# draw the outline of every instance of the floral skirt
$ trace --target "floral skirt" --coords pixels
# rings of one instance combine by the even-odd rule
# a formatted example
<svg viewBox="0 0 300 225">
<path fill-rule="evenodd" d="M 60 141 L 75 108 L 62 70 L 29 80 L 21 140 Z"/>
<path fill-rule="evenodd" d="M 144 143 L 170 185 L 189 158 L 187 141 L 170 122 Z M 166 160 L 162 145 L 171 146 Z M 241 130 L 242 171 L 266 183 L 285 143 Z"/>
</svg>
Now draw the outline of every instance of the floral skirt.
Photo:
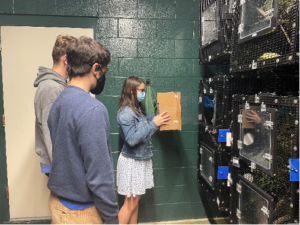
<svg viewBox="0 0 300 225">
<path fill-rule="evenodd" d="M 152 160 L 151 158 L 140 160 L 128 158 L 121 153 L 118 160 L 117 167 L 117 189 L 119 194 L 129 197 L 133 195 L 134 198 L 137 195 L 142 195 L 146 193 L 146 189 L 150 189 L 154 186 L 153 175 Z"/>
</svg>

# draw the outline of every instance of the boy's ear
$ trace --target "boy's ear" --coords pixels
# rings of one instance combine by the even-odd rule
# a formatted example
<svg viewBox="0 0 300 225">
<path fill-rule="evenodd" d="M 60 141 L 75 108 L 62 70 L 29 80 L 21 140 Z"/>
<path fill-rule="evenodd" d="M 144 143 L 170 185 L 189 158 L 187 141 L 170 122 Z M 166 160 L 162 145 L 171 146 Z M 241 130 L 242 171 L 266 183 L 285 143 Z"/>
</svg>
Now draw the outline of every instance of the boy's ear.
<svg viewBox="0 0 300 225">
<path fill-rule="evenodd" d="M 66 54 L 62 56 L 62 60 L 65 66 L 66 64 L 67 66 L 67 58 Z"/>
<path fill-rule="evenodd" d="M 98 69 L 99 65 L 98 63 L 94 63 L 91 69 L 91 71 L 94 75 L 98 70 L 100 69 Z"/>
</svg>

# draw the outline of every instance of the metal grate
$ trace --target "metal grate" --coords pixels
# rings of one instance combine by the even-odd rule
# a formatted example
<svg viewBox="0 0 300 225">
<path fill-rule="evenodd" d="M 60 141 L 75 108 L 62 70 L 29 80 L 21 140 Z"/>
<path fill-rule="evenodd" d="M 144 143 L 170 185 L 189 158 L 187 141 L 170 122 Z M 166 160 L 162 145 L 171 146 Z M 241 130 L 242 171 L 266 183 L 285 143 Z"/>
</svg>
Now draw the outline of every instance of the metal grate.
<svg viewBox="0 0 300 225">
<path fill-rule="evenodd" d="M 231 72 L 237 72 L 276 67 L 283 65 L 290 65 L 295 63 L 299 63 L 299 1 L 293 0 L 236 0 L 234 5 L 233 16 L 232 51 L 230 62 Z"/>
<path fill-rule="evenodd" d="M 233 0 L 202 0 L 200 3 L 200 13 L 199 30 L 200 34 L 199 43 L 199 60 L 200 64 L 209 64 L 217 62 L 223 62 L 228 64 L 229 62 L 231 47 L 231 42 L 232 24 L 231 20 L 232 14 L 232 8 Z"/>
<path fill-rule="evenodd" d="M 295 159 L 299 158 L 299 97 L 287 96 L 278 96 L 270 94 L 258 94 L 260 101 L 258 104 L 256 96 L 238 95 L 234 95 L 232 104 L 233 108 L 233 124 L 232 128 L 233 136 L 233 142 L 231 154 L 232 159 L 236 159 L 239 158 L 239 163 L 231 166 L 230 170 L 233 183 L 231 187 L 230 214 L 230 219 L 232 223 L 239 223 L 239 220 L 235 212 L 239 207 L 239 194 L 236 189 L 236 184 L 240 175 L 259 188 L 264 192 L 272 197 L 274 202 L 272 209 L 272 221 L 269 223 L 293 223 L 299 220 L 299 199 L 298 195 L 299 189 L 299 182 L 291 182 L 289 179 L 289 159 Z M 246 101 L 251 106 L 261 107 L 263 101 L 267 108 L 272 108 L 278 111 L 278 117 L 277 134 L 275 138 L 277 143 L 277 169 L 276 176 L 271 176 L 262 171 L 258 168 L 251 168 L 251 163 L 240 158 L 238 145 L 240 124 L 238 122 L 238 116 L 240 113 L 240 105 L 245 105 Z"/>
</svg>

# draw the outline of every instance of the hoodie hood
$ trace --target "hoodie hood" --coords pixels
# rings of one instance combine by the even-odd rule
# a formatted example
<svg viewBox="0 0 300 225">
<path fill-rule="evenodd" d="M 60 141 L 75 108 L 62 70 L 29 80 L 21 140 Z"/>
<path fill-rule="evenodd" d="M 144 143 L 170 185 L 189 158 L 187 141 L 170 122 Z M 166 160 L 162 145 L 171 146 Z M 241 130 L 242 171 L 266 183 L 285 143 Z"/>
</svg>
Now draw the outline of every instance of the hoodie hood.
<svg viewBox="0 0 300 225">
<path fill-rule="evenodd" d="M 65 88 L 67 85 L 67 84 L 63 77 L 58 73 L 54 71 L 51 69 L 43 67 L 39 67 L 37 77 L 34 83 L 34 87 L 38 87 L 39 84 L 43 81 L 48 80 L 52 80 L 64 86 Z"/>
</svg>

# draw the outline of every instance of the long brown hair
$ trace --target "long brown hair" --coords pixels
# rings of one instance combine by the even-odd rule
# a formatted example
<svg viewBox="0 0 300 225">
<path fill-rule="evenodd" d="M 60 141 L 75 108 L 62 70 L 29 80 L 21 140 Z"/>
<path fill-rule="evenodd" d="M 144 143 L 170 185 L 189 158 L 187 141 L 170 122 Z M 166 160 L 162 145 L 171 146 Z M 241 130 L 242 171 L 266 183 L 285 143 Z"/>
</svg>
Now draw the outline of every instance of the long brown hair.
<svg viewBox="0 0 300 225">
<path fill-rule="evenodd" d="M 144 82 L 141 78 L 134 76 L 130 76 L 126 78 L 123 84 L 122 89 L 121 95 L 119 103 L 118 111 L 120 111 L 124 109 L 124 107 L 128 106 L 134 111 L 137 116 L 141 116 L 140 115 L 137 110 L 138 108 L 139 110 L 140 106 L 137 97 L 137 89 L 140 84 L 144 83 Z M 142 114 L 145 115 L 144 111 L 141 109 L 140 109 Z M 133 95 L 133 99 L 132 97 Z"/>
</svg>

